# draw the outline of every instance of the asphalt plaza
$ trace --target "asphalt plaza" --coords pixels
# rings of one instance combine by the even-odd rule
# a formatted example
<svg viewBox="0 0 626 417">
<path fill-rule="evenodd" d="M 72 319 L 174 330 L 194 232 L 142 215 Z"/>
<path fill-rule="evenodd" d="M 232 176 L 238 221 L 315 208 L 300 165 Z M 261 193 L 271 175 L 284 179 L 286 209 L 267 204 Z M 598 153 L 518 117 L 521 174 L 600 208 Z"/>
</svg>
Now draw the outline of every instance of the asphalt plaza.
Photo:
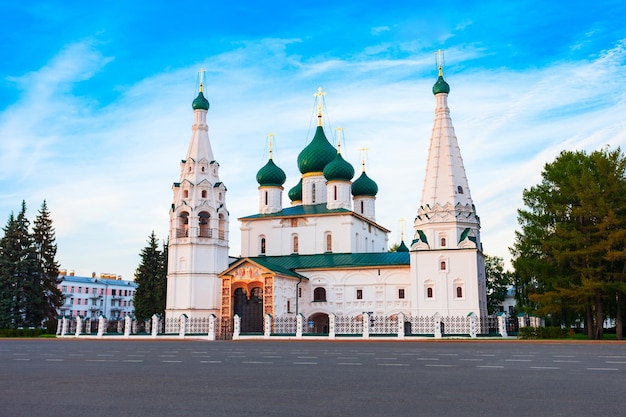
<svg viewBox="0 0 626 417">
<path fill-rule="evenodd" d="M 378 416 L 625 416 L 624 388 L 626 381 L 626 343 L 533 343 L 513 341 L 444 341 L 414 342 L 352 341 L 333 342 L 311 341 L 199 341 L 143 340 L 1 339 L 0 344 L 0 416 Z"/>
</svg>

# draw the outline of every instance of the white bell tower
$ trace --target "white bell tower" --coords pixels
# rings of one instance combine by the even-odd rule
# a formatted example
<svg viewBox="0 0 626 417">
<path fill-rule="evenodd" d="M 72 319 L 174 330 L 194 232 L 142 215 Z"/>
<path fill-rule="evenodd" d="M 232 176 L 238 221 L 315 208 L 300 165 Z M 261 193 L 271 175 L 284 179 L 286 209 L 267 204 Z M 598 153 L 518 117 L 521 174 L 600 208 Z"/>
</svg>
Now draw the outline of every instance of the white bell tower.
<svg viewBox="0 0 626 417">
<path fill-rule="evenodd" d="M 206 120 L 209 104 L 203 93 L 203 73 L 201 69 L 199 93 L 191 105 L 194 111 L 194 121 L 191 138 L 186 157 L 180 164 L 181 170 L 179 182 L 173 184 L 173 202 L 170 211 L 166 314 L 166 318 L 177 318 L 184 313 L 189 317 L 205 317 L 211 313 L 220 316 L 220 297 L 221 281 L 217 275 L 228 267 L 228 237 L 229 214 L 226 208 L 226 188 L 219 178 L 219 164 L 215 160 L 211 148 Z"/>
</svg>

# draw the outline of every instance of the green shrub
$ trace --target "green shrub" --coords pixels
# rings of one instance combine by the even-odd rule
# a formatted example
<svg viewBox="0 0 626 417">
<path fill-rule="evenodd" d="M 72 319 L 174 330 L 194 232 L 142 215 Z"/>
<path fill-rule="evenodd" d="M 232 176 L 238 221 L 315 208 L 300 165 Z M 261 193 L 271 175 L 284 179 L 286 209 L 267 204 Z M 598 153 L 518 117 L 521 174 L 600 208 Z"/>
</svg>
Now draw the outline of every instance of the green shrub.
<svg viewBox="0 0 626 417">
<path fill-rule="evenodd" d="M 0 329 L 0 337 L 39 337 L 44 333 L 44 329 L 36 328 L 28 328 L 26 329 Z"/>
<path fill-rule="evenodd" d="M 519 329 L 518 334 L 518 339 L 563 339 L 568 337 L 570 333 L 570 329 L 558 327 L 554 326 L 555 327 L 524 327 Z"/>
</svg>

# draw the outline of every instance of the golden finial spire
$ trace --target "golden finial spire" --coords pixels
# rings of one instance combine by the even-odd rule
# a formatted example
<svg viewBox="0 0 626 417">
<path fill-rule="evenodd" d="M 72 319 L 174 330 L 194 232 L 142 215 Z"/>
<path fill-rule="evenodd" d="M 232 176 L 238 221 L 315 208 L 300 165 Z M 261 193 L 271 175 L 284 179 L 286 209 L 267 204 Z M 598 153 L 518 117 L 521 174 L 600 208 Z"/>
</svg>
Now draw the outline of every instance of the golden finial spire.
<svg viewBox="0 0 626 417">
<path fill-rule="evenodd" d="M 199 71 L 199 82 L 200 80 L 199 88 L 199 92 L 203 92 L 203 83 L 204 73 L 207 71 L 202 68 L 200 68 Z"/>
<path fill-rule="evenodd" d="M 400 218 L 399 220 L 401 232 L 401 241 L 404 241 L 404 234 L 405 224 L 405 220 L 404 218 Z"/>
<path fill-rule="evenodd" d="M 270 132 L 267 136 L 269 141 L 269 159 L 271 160 L 273 157 L 273 140 L 274 134 Z"/>
<path fill-rule="evenodd" d="M 340 155 L 341 151 L 341 134 L 343 130 L 344 129 L 340 126 L 336 128 L 337 132 L 337 142 L 338 152 Z"/>
<path fill-rule="evenodd" d="M 366 155 L 368 148 L 364 147 L 361 147 L 359 150 L 361 151 L 362 161 L 362 171 L 365 172 L 365 161 Z"/>
<path fill-rule="evenodd" d="M 444 54 L 442 50 L 440 49 L 436 52 L 437 56 L 437 61 L 438 71 L 439 71 L 438 75 L 441 76 L 443 75 L 442 69 L 444 64 Z"/>
<path fill-rule="evenodd" d="M 316 98 L 318 113 L 318 126 L 322 126 L 322 114 L 323 102 L 323 98 L 326 94 L 327 93 L 323 91 L 321 86 L 319 86 L 317 92 L 313 94 Z"/>
</svg>

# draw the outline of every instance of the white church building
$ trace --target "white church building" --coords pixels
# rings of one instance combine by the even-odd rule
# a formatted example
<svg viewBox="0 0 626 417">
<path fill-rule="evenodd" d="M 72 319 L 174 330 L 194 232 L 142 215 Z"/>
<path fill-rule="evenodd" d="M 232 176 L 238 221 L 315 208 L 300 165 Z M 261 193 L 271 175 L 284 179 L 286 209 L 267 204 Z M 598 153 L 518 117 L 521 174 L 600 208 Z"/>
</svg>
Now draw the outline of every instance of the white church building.
<svg viewBox="0 0 626 417">
<path fill-rule="evenodd" d="M 207 125 L 208 100 L 204 97 L 202 83 L 197 97 L 193 102 L 194 122 L 187 154 L 181 162 L 180 180 L 173 185 L 173 201 L 170 212 L 168 274 L 166 318 L 215 316 L 227 321 L 238 315 L 243 333 L 263 331 L 264 317 L 294 317 L 299 314 L 319 333 L 328 332 L 329 315 L 356 316 L 366 313 L 378 316 L 393 316 L 401 313 L 407 316 L 448 316 L 487 315 L 485 270 L 480 233 L 480 221 L 473 203 L 447 101 L 450 88 L 444 79 L 440 66 L 438 79 L 434 85 L 435 114 L 420 206 L 406 209 L 416 214 L 413 240 L 407 245 L 403 242 L 396 252 L 388 252 L 389 230 L 376 222 L 377 183 L 365 173 L 365 164 L 357 178 L 353 166 L 342 157 L 340 140 L 335 148 L 328 140 L 322 124 L 322 91 L 318 90 L 317 126 L 313 139 L 299 154 L 297 163 L 301 176 L 287 194 L 291 204 L 283 205 L 286 175 L 273 161 L 271 147 L 269 161 L 255 174 L 258 185 L 258 212 L 240 218 L 241 257 L 233 258 L 228 255 L 230 221 L 227 206 L 227 190 L 219 176 L 219 165 L 212 152 Z"/>
</svg>

